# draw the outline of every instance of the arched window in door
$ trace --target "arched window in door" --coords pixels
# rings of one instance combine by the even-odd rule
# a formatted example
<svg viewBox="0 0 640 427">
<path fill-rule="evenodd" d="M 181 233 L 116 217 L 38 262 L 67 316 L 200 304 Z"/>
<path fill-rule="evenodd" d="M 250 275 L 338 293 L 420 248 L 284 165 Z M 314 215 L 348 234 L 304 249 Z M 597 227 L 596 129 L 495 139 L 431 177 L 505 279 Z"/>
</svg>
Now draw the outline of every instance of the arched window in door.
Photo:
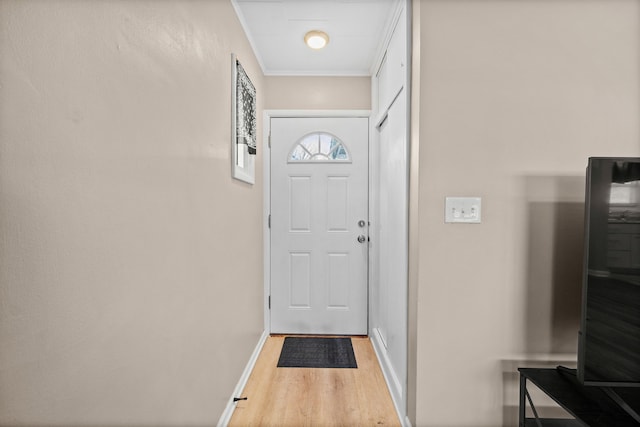
<svg viewBox="0 0 640 427">
<path fill-rule="evenodd" d="M 305 162 L 321 162 L 325 163 L 332 162 L 351 162 L 351 158 L 345 144 L 335 136 L 325 132 L 314 132 L 305 136 L 298 141 L 289 155 L 288 163 Z"/>
</svg>

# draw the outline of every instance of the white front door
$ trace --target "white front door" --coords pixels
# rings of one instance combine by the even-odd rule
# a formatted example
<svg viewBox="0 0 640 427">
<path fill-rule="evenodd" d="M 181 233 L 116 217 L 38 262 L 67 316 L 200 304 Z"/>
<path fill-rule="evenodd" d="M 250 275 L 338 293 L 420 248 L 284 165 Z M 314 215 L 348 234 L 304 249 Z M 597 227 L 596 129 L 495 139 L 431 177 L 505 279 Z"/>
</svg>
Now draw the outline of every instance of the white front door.
<svg viewBox="0 0 640 427">
<path fill-rule="evenodd" d="M 366 335 L 367 329 L 368 184 L 368 118 L 271 118 L 271 333 L 280 333 Z"/>
</svg>

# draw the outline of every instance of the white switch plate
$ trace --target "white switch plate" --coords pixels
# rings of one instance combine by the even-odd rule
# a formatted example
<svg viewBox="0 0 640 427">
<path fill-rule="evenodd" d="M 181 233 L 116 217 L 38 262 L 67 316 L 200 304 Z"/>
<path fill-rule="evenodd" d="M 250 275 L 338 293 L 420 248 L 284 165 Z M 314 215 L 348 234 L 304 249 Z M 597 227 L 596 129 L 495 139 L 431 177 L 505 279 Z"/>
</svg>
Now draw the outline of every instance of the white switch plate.
<svg viewBox="0 0 640 427">
<path fill-rule="evenodd" d="M 445 223 L 481 223 L 481 197 L 445 197 Z"/>
</svg>

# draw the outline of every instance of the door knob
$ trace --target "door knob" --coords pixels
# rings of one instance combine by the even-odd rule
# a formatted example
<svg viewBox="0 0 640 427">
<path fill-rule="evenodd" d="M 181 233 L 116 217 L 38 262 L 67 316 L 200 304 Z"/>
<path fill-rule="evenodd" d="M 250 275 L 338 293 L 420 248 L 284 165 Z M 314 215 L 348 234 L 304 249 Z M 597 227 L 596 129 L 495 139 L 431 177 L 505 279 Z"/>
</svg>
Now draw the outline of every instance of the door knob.
<svg viewBox="0 0 640 427">
<path fill-rule="evenodd" d="M 360 243 L 364 243 L 366 241 L 366 237 L 363 235 L 359 235 L 357 238 L 358 242 Z"/>
<path fill-rule="evenodd" d="M 366 224 L 367 223 L 363 220 L 362 220 L 358 221 L 358 223 L 359 227 L 364 228 Z"/>
</svg>

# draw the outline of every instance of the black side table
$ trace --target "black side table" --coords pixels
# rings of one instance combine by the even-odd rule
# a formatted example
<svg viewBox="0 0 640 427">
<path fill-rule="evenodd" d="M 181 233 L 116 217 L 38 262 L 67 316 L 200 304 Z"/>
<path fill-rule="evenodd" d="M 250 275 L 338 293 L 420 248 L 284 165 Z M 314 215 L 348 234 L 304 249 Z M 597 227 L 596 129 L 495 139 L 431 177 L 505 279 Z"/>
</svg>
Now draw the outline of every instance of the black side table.
<svg viewBox="0 0 640 427">
<path fill-rule="evenodd" d="M 562 367 L 553 369 L 519 368 L 520 381 L 519 427 L 559 427 L 563 426 L 612 427 L 638 427 L 640 424 L 611 397 L 610 391 L 602 387 L 592 386 L 584 386 L 578 382 L 575 370 Z M 527 388 L 527 382 L 531 382 L 568 412 L 575 419 L 559 419 L 539 418 L 535 407 Z M 640 388 L 618 388 L 614 390 L 637 412 L 640 407 Z M 527 400 L 533 412 L 535 418 L 527 418 L 525 412 Z"/>
</svg>

